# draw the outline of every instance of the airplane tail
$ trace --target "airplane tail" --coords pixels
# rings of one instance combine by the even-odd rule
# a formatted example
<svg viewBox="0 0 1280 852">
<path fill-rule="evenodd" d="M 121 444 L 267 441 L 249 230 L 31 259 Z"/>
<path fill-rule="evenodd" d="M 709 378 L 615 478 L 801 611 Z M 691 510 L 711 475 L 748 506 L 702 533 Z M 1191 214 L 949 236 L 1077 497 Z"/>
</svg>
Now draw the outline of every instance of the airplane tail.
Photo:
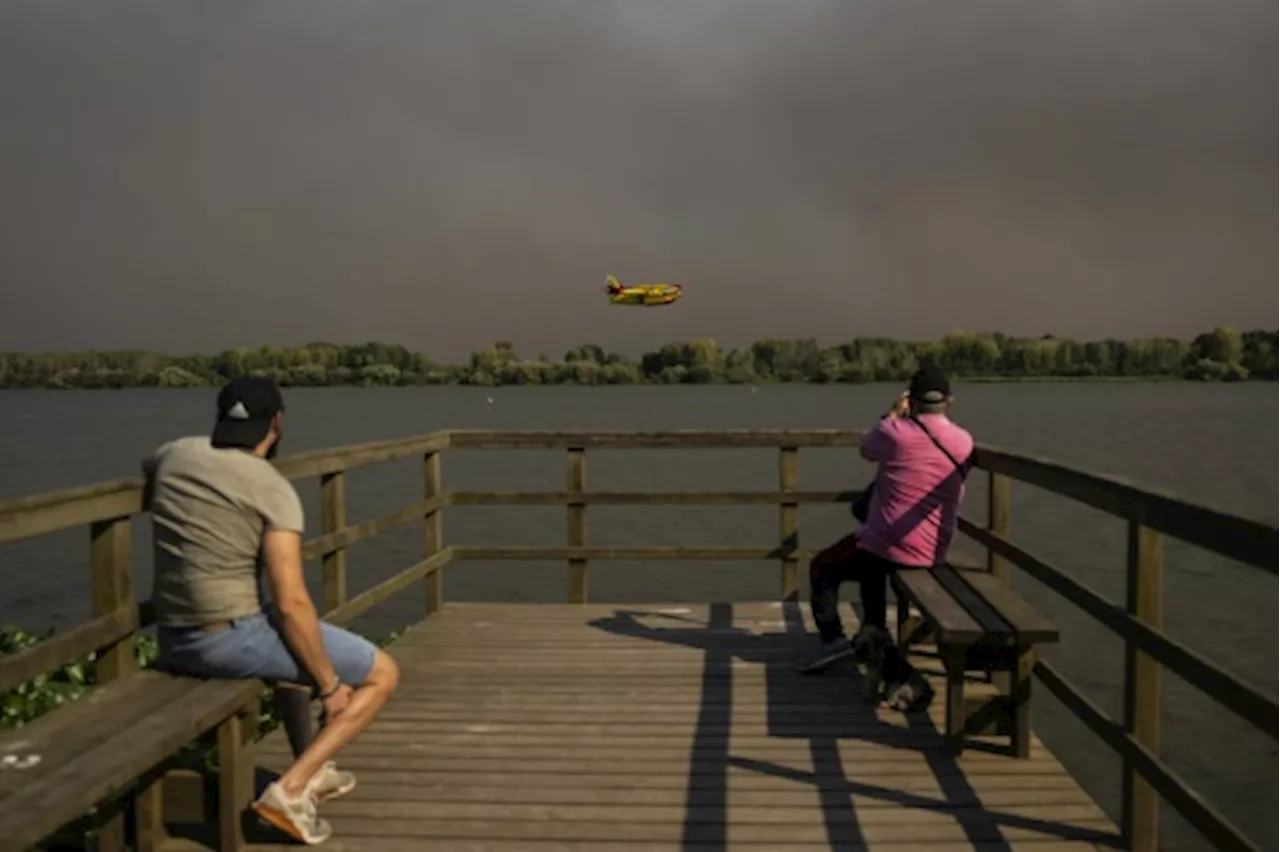
<svg viewBox="0 0 1280 852">
<path fill-rule="evenodd" d="M 615 293 L 623 289 L 613 274 L 606 275 L 606 292 Z"/>
</svg>

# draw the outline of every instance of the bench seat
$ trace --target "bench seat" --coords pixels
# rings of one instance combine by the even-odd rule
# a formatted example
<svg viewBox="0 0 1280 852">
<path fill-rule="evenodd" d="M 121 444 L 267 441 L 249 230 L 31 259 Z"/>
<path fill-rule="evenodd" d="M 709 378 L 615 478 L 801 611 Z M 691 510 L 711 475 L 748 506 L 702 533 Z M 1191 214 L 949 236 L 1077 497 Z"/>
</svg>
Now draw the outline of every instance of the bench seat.
<svg viewBox="0 0 1280 852">
<path fill-rule="evenodd" d="M 1030 691 L 1037 646 L 1059 642 L 1058 628 L 997 577 L 983 570 L 951 564 L 932 568 L 897 570 L 891 580 L 898 599 L 898 638 L 904 651 L 925 632 L 932 633 L 946 671 L 946 738 L 953 754 L 962 753 L 966 736 L 984 729 L 994 720 L 1008 727 L 1015 756 L 1028 758 L 1030 750 Z M 997 672 L 1001 693 L 968 715 L 964 701 L 965 673 L 972 671 Z M 918 618 L 910 613 L 912 605 L 920 612 Z"/>
<path fill-rule="evenodd" d="M 140 852 L 157 847 L 164 839 L 159 778 L 174 755 L 185 746 L 217 728 L 220 760 L 219 807 L 223 850 L 239 849 L 243 844 L 240 819 L 252 796 L 252 744 L 262 685 L 258 680 L 204 680 L 176 677 L 146 669 L 93 688 L 82 697 L 0 736 L 0 759 L 14 757 L 0 774 L 0 834 L 6 848 L 28 849 L 99 804 L 105 806 L 110 824 L 104 832 L 103 848 L 123 846 L 125 820 L 137 795 L 135 848 Z"/>
</svg>

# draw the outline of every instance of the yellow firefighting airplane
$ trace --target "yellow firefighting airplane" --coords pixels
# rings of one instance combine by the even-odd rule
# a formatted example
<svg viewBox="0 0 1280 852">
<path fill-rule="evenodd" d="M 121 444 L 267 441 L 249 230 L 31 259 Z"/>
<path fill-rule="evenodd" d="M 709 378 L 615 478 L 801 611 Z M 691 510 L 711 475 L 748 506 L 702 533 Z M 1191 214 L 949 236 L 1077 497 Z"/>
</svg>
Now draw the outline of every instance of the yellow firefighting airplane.
<svg viewBox="0 0 1280 852">
<path fill-rule="evenodd" d="M 682 296 L 682 289 L 681 285 L 664 284 L 642 284 L 623 287 L 613 275 L 607 275 L 605 292 L 609 294 L 610 304 L 651 307 L 672 304 Z"/>
</svg>

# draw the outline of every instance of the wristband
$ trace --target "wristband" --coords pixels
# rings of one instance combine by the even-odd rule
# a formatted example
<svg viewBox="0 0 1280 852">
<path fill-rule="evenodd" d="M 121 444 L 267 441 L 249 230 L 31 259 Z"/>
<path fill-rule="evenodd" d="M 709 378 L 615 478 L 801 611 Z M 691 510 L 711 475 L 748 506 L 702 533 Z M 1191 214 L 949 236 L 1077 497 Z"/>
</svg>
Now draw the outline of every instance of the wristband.
<svg viewBox="0 0 1280 852">
<path fill-rule="evenodd" d="M 333 687 L 329 691 L 317 694 L 318 700 L 322 701 L 326 700 L 336 694 L 342 685 L 341 679 L 337 678 Z"/>
</svg>

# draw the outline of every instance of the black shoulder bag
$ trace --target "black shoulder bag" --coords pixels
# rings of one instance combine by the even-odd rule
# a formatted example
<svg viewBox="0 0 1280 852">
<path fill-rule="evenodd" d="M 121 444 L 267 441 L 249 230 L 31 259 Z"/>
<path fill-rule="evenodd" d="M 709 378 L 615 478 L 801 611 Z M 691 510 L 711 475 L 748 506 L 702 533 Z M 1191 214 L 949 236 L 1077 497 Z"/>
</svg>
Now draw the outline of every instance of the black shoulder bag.
<svg viewBox="0 0 1280 852">
<path fill-rule="evenodd" d="M 909 419 L 922 429 L 938 449 L 942 451 L 960 472 L 962 482 L 966 478 L 971 467 L 971 457 L 963 463 L 957 461 L 951 453 L 944 447 L 927 427 L 914 415 L 910 415 Z M 856 520 L 865 525 L 867 519 L 871 497 L 875 484 L 874 479 L 853 502 L 850 507 L 851 512 Z"/>
</svg>

